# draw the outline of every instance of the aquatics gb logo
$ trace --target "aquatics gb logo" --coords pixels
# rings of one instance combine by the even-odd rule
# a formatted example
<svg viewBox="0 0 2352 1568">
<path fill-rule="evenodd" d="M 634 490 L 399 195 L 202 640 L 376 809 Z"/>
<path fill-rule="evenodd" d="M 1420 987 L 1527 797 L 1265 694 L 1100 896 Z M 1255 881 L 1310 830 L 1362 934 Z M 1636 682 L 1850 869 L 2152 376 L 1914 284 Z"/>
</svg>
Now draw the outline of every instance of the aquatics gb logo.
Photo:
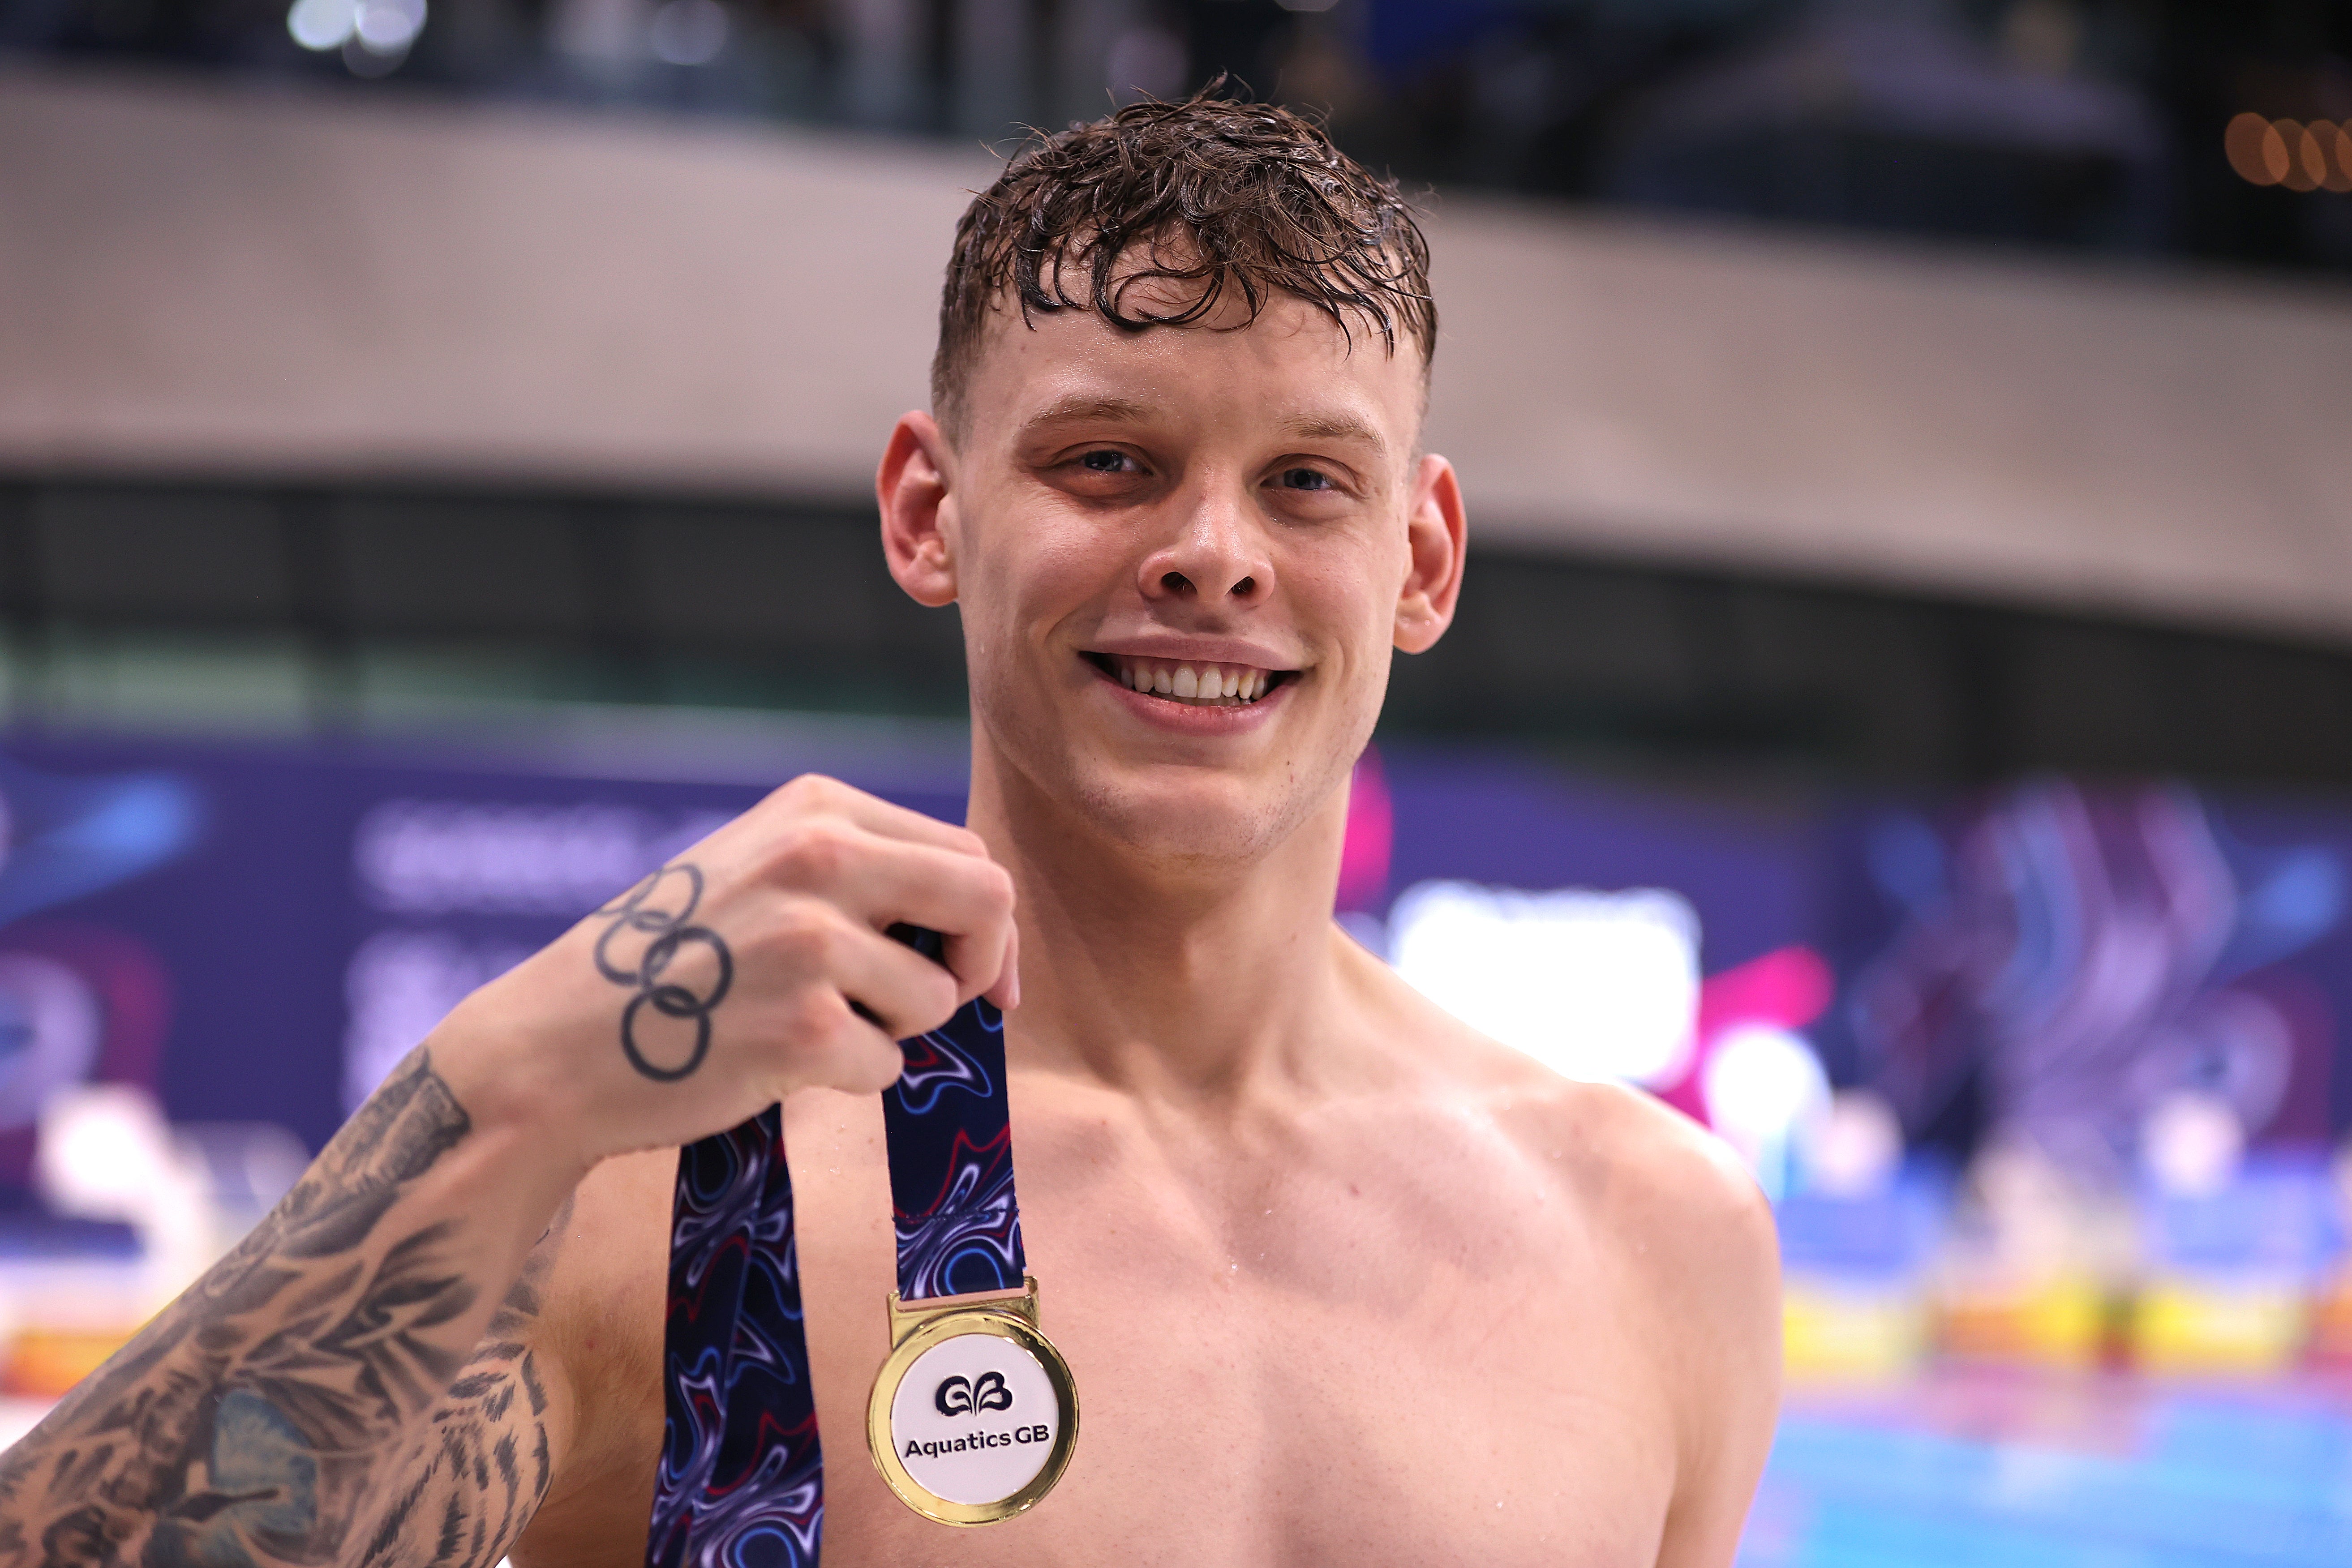
<svg viewBox="0 0 2352 1568">
<path fill-rule="evenodd" d="M 1002 1375 L 994 1370 L 982 1373 L 976 1380 L 968 1380 L 959 1374 L 945 1378 L 935 1390 L 934 1406 L 942 1416 L 976 1415 L 987 1411 L 1010 1409 L 1013 1397 Z"/>
</svg>

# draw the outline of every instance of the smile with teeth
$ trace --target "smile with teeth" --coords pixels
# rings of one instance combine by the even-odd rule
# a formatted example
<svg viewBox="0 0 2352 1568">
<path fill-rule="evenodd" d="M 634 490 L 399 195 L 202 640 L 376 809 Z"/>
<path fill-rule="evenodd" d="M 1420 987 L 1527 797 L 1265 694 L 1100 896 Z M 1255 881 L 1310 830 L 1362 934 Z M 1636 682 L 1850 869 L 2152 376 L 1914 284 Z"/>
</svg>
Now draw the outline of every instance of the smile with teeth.
<svg viewBox="0 0 2352 1568">
<path fill-rule="evenodd" d="M 1247 666 L 1126 655 L 1097 655 L 1097 664 L 1130 689 L 1195 706 L 1245 706 L 1264 696 L 1280 678 L 1280 673 Z"/>
</svg>

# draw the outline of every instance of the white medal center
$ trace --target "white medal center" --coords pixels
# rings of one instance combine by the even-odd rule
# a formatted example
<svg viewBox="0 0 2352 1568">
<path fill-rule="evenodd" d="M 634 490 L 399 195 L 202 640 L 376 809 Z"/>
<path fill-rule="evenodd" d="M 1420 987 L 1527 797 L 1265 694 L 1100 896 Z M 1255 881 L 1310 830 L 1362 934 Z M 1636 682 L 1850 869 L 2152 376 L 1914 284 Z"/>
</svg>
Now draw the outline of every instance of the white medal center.
<svg viewBox="0 0 2352 1568">
<path fill-rule="evenodd" d="M 890 1425 L 895 1453 L 912 1480 L 941 1500 L 968 1505 L 993 1504 L 1012 1496 L 1036 1477 L 1053 1453 L 1060 1416 L 1053 1385 L 1038 1360 L 1015 1343 L 991 1333 L 965 1333 L 943 1341 L 911 1362 L 892 1397 Z"/>
</svg>

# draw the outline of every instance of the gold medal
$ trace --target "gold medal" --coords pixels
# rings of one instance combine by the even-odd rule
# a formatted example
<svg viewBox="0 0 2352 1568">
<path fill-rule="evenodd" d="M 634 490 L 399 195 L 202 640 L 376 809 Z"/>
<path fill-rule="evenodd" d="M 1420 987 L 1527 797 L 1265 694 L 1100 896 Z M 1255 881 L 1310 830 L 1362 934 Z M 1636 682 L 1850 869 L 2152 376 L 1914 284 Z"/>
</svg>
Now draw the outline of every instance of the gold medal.
<svg viewBox="0 0 2352 1568">
<path fill-rule="evenodd" d="M 1076 1386 L 1066 1362 L 1039 1328 L 1036 1279 L 1028 1275 L 1021 1295 L 946 1298 L 908 1306 L 895 1291 L 887 1301 L 892 1346 L 878 1373 L 868 1402 L 869 1452 L 885 1480 L 907 1506 L 933 1521 L 958 1525 L 991 1524 L 1024 1512 L 1046 1495 L 1062 1477 L 1075 1445 L 1079 1416 Z"/>
</svg>

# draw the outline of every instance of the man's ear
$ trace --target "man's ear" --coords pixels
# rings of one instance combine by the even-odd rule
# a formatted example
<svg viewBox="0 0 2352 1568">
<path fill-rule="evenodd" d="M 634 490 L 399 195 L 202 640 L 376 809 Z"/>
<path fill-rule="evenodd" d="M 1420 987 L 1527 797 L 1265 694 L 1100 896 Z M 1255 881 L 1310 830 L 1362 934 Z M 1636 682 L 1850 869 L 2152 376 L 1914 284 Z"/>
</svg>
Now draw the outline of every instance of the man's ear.
<svg viewBox="0 0 2352 1568">
<path fill-rule="evenodd" d="M 1433 646 L 1450 623 L 1456 607 L 1465 563 L 1466 517 L 1455 472 L 1447 459 L 1433 455 L 1421 457 L 1408 527 L 1410 568 L 1400 594 L 1395 619 L 1394 645 L 1402 652 L 1417 654 Z"/>
<path fill-rule="evenodd" d="M 951 520 L 950 455 L 945 439 L 931 414 L 915 410 L 901 416 L 893 431 L 876 476 L 882 542 L 889 570 L 902 589 L 919 603 L 935 608 L 953 603 L 959 595 L 952 553 L 945 523 Z"/>
</svg>

